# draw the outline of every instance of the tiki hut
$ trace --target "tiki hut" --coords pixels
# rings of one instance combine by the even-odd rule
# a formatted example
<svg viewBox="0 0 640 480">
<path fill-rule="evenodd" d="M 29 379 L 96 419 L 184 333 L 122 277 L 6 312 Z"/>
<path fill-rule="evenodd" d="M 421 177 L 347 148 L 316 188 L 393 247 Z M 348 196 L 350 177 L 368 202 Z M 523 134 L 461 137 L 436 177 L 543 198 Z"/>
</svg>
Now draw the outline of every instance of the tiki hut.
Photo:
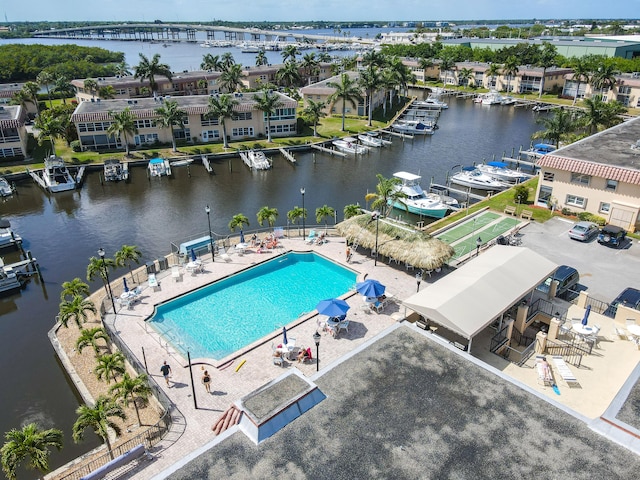
<svg viewBox="0 0 640 480">
<path fill-rule="evenodd" d="M 374 250 L 376 245 L 376 223 L 378 230 L 378 246 L 379 256 L 389 257 L 421 269 L 432 270 L 440 267 L 448 261 L 454 254 L 454 250 L 450 245 L 432 237 L 426 233 L 414 229 L 409 226 L 400 224 L 387 218 L 380 218 L 377 223 L 369 213 L 357 216 L 352 217 L 336 225 L 336 229 L 340 235 L 344 236 L 350 244 L 355 242 L 360 246 Z"/>
</svg>

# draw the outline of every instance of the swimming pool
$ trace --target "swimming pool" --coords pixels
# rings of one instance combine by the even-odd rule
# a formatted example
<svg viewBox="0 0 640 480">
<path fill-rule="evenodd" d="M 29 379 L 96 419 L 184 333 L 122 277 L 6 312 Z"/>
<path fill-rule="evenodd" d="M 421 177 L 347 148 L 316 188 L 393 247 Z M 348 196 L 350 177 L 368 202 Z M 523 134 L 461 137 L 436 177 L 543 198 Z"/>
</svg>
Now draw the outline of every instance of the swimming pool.
<svg viewBox="0 0 640 480">
<path fill-rule="evenodd" d="M 355 283 L 356 273 L 311 252 L 307 253 L 288 253 L 158 306 L 154 315 L 148 322 L 170 343 L 185 356 L 188 349 L 192 358 L 205 357 L 219 360 L 269 334 L 273 333 L 302 315 L 313 310 L 320 300 L 337 297 L 347 292 Z"/>
</svg>

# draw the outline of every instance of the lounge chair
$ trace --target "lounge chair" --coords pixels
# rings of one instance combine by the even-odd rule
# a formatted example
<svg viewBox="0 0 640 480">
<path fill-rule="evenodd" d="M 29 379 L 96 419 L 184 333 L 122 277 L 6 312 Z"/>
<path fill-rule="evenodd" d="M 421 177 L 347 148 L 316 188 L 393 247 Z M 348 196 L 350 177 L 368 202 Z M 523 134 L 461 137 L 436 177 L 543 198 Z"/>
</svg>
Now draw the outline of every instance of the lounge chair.
<svg viewBox="0 0 640 480">
<path fill-rule="evenodd" d="M 570 369 L 567 365 L 562 356 L 553 356 L 552 359 L 555 366 L 559 374 L 568 386 L 579 386 L 579 383 L 574 375 Z"/>
<path fill-rule="evenodd" d="M 306 241 L 307 244 L 312 244 L 315 242 L 316 234 L 315 230 L 311 230 L 309 233 L 307 238 Z"/>
<path fill-rule="evenodd" d="M 282 352 L 278 352 L 276 347 L 272 342 L 272 360 L 274 365 L 278 365 L 282 367 L 284 366 L 284 360 Z"/>
<path fill-rule="evenodd" d="M 171 271 L 171 275 L 175 282 L 177 282 L 181 280 L 182 279 L 182 275 L 180 269 L 181 268 L 177 265 L 173 265 Z"/>
<path fill-rule="evenodd" d="M 545 366 L 546 358 L 538 355 L 536 358 L 536 368 L 538 376 L 538 383 L 544 386 L 553 386 L 553 380 L 550 368 L 547 364 L 546 369 Z"/>
</svg>

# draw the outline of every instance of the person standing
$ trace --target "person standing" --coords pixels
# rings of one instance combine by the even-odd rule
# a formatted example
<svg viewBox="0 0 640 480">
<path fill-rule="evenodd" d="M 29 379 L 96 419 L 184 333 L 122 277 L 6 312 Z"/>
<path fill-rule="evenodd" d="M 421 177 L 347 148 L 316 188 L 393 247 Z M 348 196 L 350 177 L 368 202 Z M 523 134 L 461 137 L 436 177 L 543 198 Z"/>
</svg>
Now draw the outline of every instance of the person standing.
<svg viewBox="0 0 640 480">
<path fill-rule="evenodd" d="M 209 374 L 207 370 L 205 370 L 202 377 L 202 382 L 204 385 L 207 393 L 211 393 L 210 385 L 211 383 L 211 379 Z"/>
<path fill-rule="evenodd" d="M 165 360 L 164 362 L 160 369 L 162 373 L 168 387 L 170 387 L 169 382 L 169 377 L 171 373 L 171 369 L 170 364 L 169 366 Z"/>
</svg>

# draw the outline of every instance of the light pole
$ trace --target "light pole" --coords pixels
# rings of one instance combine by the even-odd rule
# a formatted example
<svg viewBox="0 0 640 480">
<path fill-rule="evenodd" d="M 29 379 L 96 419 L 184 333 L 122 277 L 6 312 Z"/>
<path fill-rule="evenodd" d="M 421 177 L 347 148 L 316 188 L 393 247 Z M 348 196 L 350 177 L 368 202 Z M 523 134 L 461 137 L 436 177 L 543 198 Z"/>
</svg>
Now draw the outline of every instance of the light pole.
<svg viewBox="0 0 640 480">
<path fill-rule="evenodd" d="M 375 249 L 374 266 L 377 266 L 378 250 L 378 244 L 379 222 L 379 218 L 380 214 L 377 210 L 372 213 L 372 220 L 376 220 L 376 230 L 375 245 Z"/>
<path fill-rule="evenodd" d="M 476 239 L 476 247 L 477 249 L 476 256 L 480 256 L 479 255 L 480 246 L 482 245 L 482 240 L 480 236 Z"/>
<path fill-rule="evenodd" d="M 315 343 L 316 347 L 316 357 L 317 371 L 319 371 L 319 347 L 321 336 L 317 331 L 313 334 L 313 339 Z"/>
<path fill-rule="evenodd" d="M 302 210 L 303 230 L 303 238 L 307 237 L 306 236 L 306 225 L 305 221 L 306 213 L 304 205 L 304 201 L 305 189 L 304 187 L 300 187 L 300 192 L 302 196 Z"/>
<path fill-rule="evenodd" d="M 210 220 L 210 212 L 211 210 L 208 204 L 207 206 L 206 204 L 205 211 L 207 215 L 208 224 L 208 228 L 210 240 L 210 245 L 212 258 L 212 262 L 214 262 L 214 245 L 212 235 Z"/>
<path fill-rule="evenodd" d="M 112 291 L 111 288 L 108 274 L 108 270 L 106 266 L 105 257 L 105 252 L 102 247 L 98 249 L 98 254 L 101 259 L 106 283 L 105 285 L 107 293 L 110 297 L 114 314 L 116 314 L 116 309 Z"/>
<path fill-rule="evenodd" d="M 416 277 L 417 287 L 417 292 L 419 292 L 420 285 L 422 278 L 422 271 L 418 271 L 415 276 Z"/>
</svg>

